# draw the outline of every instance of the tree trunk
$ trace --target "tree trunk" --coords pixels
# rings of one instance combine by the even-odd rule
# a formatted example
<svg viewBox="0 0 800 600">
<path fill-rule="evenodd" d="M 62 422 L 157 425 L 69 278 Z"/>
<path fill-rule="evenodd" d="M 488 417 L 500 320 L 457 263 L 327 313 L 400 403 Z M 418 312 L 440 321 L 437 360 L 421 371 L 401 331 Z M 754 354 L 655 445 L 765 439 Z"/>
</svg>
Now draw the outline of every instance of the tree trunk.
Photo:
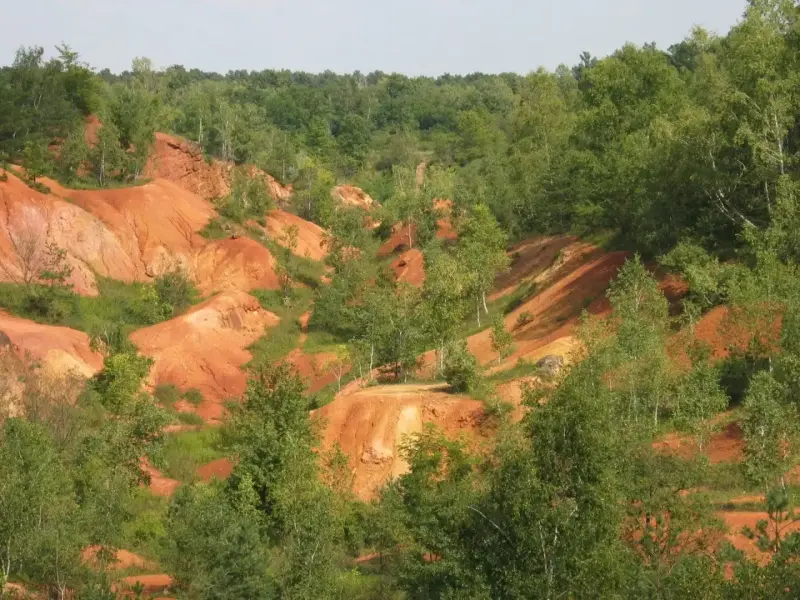
<svg viewBox="0 0 800 600">
<path fill-rule="evenodd" d="M 485 314 L 489 315 L 488 314 L 488 310 L 486 298 L 486 293 L 484 290 L 482 293 L 482 301 Z"/>
<path fill-rule="evenodd" d="M 480 297 L 479 295 L 476 299 L 476 310 L 478 327 L 481 327 L 481 314 Z"/>
<path fill-rule="evenodd" d="M 408 235 L 409 249 L 413 249 L 412 229 L 412 225 L 410 221 L 408 224 Z"/>
<path fill-rule="evenodd" d="M 101 153 L 100 176 L 100 185 L 102 186 L 104 185 L 105 171 L 105 150 L 103 145 L 103 149 Z"/>
<path fill-rule="evenodd" d="M 371 382 L 372 378 L 373 367 L 374 353 L 374 344 L 375 343 L 371 344 L 370 356 L 369 371 L 369 379 Z"/>
</svg>

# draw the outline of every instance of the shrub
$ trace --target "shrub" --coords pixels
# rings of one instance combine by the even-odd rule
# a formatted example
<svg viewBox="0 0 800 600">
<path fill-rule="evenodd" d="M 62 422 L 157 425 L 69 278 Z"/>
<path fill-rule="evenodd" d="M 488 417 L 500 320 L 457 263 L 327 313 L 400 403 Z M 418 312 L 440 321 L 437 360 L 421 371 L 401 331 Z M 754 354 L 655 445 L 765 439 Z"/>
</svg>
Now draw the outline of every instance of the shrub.
<svg viewBox="0 0 800 600">
<path fill-rule="evenodd" d="M 220 239 L 228 237 L 229 232 L 226 228 L 226 226 L 220 218 L 212 218 L 200 232 L 200 235 L 208 239 L 214 240 L 215 239 Z"/>
<path fill-rule="evenodd" d="M 515 329 L 523 327 L 533 321 L 533 317 L 530 311 L 523 311 L 518 317 L 515 325 Z"/>
<path fill-rule="evenodd" d="M 204 396 L 197 388 L 192 388 L 187 390 L 182 394 L 181 398 L 185 400 L 195 407 L 199 406 L 204 400 Z"/>
<path fill-rule="evenodd" d="M 468 392 L 475 389 L 479 381 L 479 375 L 477 361 L 474 356 L 470 353 L 467 347 L 466 341 L 463 340 L 450 344 L 446 349 L 443 372 L 444 378 L 451 387 L 454 392 Z"/>
<path fill-rule="evenodd" d="M 155 288 L 159 298 L 162 302 L 170 307 L 173 316 L 177 315 L 183 312 L 197 300 L 199 293 L 186 273 L 181 268 L 177 268 L 165 273 L 156 279 L 155 284 Z"/>
<path fill-rule="evenodd" d="M 249 218 L 256 218 L 263 217 L 264 213 L 272 206 L 272 200 L 264 177 L 258 175 L 250 177 L 245 168 L 240 167 L 235 170 L 232 179 L 231 190 L 228 196 L 219 203 L 219 213 L 237 223 L 242 223 Z"/>
<path fill-rule="evenodd" d="M 180 391 L 174 384 L 160 384 L 155 389 L 153 393 L 155 400 L 166 408 L 172 408 L 179 399 L 180 397 Z"/>
</svg>

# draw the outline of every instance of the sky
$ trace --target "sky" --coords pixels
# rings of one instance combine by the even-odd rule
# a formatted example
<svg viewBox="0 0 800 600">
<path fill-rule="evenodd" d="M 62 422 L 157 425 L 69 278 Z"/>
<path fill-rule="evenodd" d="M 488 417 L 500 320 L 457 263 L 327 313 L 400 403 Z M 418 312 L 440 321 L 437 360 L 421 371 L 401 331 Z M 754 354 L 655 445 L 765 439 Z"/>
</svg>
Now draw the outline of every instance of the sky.
<svg viewBox="0 0 800 600">
<path fill-rule="evenodd" d="M 3 21 L 0 39 L 0 64 L 10 64 L 19 45 L 43 45 L 49 54 L 56 43 L 67 42 L 92 67 L 120 72 L 130 66 L 132 57 L 147 56 L 160 68 L 176 64 L 224 73 L 235 69 L 259 70 L 270 68 L 318 72 L 329 70 L 340 73 L 381 71 L 421 75 L 512 72 L 527 73 L 541 66 L 552 69 L 563 63 L 574 66 L 583 50 L 602 58 L 627 42 L 641 44 L 654 41 L 664 49 L 684 38 L 696 24 L 723 35 L 741 18 L 747 0 L 0 0 Z"/>
</svg>

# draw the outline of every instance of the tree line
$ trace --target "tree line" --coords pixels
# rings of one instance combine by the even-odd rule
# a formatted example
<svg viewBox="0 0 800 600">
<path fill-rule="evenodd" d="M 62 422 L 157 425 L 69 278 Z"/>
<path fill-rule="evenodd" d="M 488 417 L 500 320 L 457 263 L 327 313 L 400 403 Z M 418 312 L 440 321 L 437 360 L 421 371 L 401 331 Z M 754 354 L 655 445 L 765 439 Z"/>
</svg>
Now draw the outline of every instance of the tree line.
<svg viewBox="0 0 800 600">
<path fill-rule="evenodd" d="M 88 69 L 68 47 L 61 47 L 57 58 L 45 61 L 42 48 L 20 49 L 13 64 L 0 70 L 3 108 L 0 119 L 0 151 L 16 160 L 29 142 L 38 144 L 70 139 L 61 161 L 62 174 L 73 175 L 85 157 L 75 119 L 93 112 L 110 125 L 94 152 L 91 169 L 100 184 L 107 176 L 137 179 L 155 130 L 171 131 L 198 143 L 207 155 L 256 165 L 306 196 L 305 217 L 323 221 L 325 196 L 313 191 L 319 182 L 354 181 L 381 202 L 397 194 L 395 170 L 425 161 L 455 173 L 453 201 L 466 207 L 478 202 L 488 205 L 513 240 L 530 233 L 604 231 L 625 246 L 651 257 L 666 252 L 686 237 L 714 253 L 729 255 L 737 249 L 745 225 L 768 226 L 781 189 L 780 178 L 797 179 L 797 8 L 792 0 L 750 0 L 742 20 L 722 37 L 697 28 L 686 39 L 663 51 L 652 44 L 626 45 L 604 59 L 584 54 L 576 66 L 518 74 L 418 77 L 382 73 L 338 75 L 280 71 L 232 71 L 223 75 L 175 66 L 156 71 L 148 59 L 135 59 L 130 70 L 119 74 Z M 28 157 L 35 164 L 38 153 L 33 149 Z"/>
</svg>

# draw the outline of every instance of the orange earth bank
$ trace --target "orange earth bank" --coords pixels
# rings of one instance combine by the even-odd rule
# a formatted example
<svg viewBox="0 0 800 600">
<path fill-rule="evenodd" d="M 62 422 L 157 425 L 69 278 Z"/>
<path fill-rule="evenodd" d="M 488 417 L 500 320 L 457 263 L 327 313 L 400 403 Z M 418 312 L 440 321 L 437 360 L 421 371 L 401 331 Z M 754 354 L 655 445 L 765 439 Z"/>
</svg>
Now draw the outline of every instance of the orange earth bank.
<svg viewBox="0 0 800 600">
<path fill-rule="evenodd" d="M 338 185 L 333 190 L 334 198 L 339 200 L 343 205 L 352 206 L 369 210 L 373 209 L 377 204 L 371 197 L 358 187 L 347 185 Z"/>
<path fill-rule="evenodd" d="M 156 133 L 155 145 L 144 172 L 145 177 L 166 179 L 191 192 L 208 200 L 226 197 L 230 191 L 233 163 L 214 159 L 207 160 L 195 143 L 163 133 Z M 271 176 L 259 170 L 252 168 L 250 174 L 263 176 L 266 180 L 270 194 L 276 201 L 285 201 L 291 194 L 291 188 L 283 186 Z"/>
<path fill-rule="evenodd" d="M 289 247 L 288 232 L 291 227 L 295 227 L 297 231 L 296 244 L 293 252 L 298 256 L 308 258 L 315 261 L 322 261 L 328 253 L 325 247 L 325 230 L 313 223 L 305 220 L 291 213 L 278 209 L 274 209 L 267 213 L 265 231 L 268 236 L 284 247 Z"/>
<path fill-rule="evenodd" d="M 323 446 L 331 449 L 336 443 L 349 458 L 354 478 L 354 491 L 364 500 L 371 499 L 388 478 L 401 475 L 409 470 L 399 448 L 406 437 L 421 431 L 424 423 L 434 423 L 449 435 L 468 434 L 473 432 L 484 418 L 483 403 L 465 396 L 448 394 L 446 385 L 390 385 L 346 390 L 331 403 L 312 413 L 324 423 Z"/>
<path fill-rule="evenodd" d="M 204 294 L 230 290 L 277 289 L 279 280 L 275 274 L 275 260 L 267 249 L 254 240 L 243 238 L 208 241 L 197 233 L 217 214 L 207 201 L 165 180 L 156 180 L 133 188 L 102 190 L 69 190 L 48 179 L 41 179 L 53 192 L 46 195 L 30 188 L 10 172 L 7 181 L 0 183 L 0 281 L 23 282 L 26 273 L 41 270 L 47 261 L 46 244 L 50 241 L 67 252 L 66 260 L 73 269 L 71 281 L 78 293 L 92 295 L 97 293 L 95 274 L 127 282 L 149 280 L 175 268 L 186 270 Z"/>
<path fill-rule="evenodd" d="M 54 371 L 62 373 L 73 372 L 83 377 L 90 377 L 103 367 L 103 356 L 91 350 L 89 338 L 85 333 L 63 327 L 39 324 L 0 312 L 0 347 L 6 338 L 17 352 L 28 355 Z"/>
<path fill-rule="evenodd" d="M 242 368 L 253 356 L 245 349 L 263 335 L 266 328 L 278 325 L 279 317 L 262 309 L 257 299 L 243 292 L 231 292 L 216 296 L 192 308 L 185 314 L 171 320 L 134 332 L 130 338 L 143 355 L 151 357 L 154 361 L 147 383 L 152 387 L 162 384 L 172 384 L 183 390 L 194 388 L 203 393 L 204 401 L 194 410 L 207 421 L 218 421 L 224 413 L 223 400 L 242 395 L 246 386 L 246 376 Z M 178 409 L 189 410 L 190 406 L 181 401 Z"/>
</svg>

